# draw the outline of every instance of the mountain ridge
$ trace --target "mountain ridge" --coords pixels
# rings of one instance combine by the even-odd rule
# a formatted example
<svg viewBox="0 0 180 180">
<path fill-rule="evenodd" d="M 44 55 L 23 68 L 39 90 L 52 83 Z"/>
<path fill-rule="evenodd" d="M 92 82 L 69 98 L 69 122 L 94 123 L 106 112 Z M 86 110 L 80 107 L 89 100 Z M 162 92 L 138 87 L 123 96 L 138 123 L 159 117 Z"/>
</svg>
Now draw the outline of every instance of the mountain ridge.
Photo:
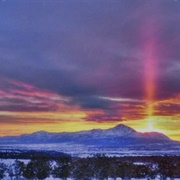
<svg viewBox="0 0 180 180">
<path fill-rule="evenodd" d="M 106 147 L 109 146 L 123 146 L 136 144 L 161 143 L 168 143 L 175 142 L 162 133 L 155 132 L 151 132 L 143 133 L 138 132 L 132 128 L 127 126 L 123 124 L 120 124 L 112 128 L 106 129 L 96 129 L 74 132 L 62 132 L 56 133 L 44 131 L 39 131 L 29 134 L 24 134 L 17 136 L 8 136 L 0 137 L 0 144 L 28 144 L 53 143 L 82 144 L 87 146 L 89 145 Z"/>
<path fill-rule="evenodd" d="M 83 133 L 90 132 L 101 131 L 101 132 L 113 130 L 114 131 L 115 129 L 115 131 L 124 129 L 128 130 L 127 129 L 132 132 L 138 132 L 136 133 L 146 134 L 153 133 L 162 134 L 167 137 L 170 138 L 162 133 L 154 131 L 148 132 L 139 132 L 130 127 L 123 124 L 119 124 L 111 128 L 106 129 L 102 129 L 98 128 L 87 130 L 83 130 L 71 132 L 70 131 L 56 132 L 51 132 L 43 130 L 37 131 L 31 133 L 18 135 L 18 136 L 25 135 L 40 134 L 48 134 L 46 133 L 53 134 L 63 134 L 70 133 L 74 134 L 79 133 Z M 1 136 L 4 137 L 10 137 L 8 136 Z M 16 136 L 10 136 L 13 137 L 18 137 Z"/>
</svg>

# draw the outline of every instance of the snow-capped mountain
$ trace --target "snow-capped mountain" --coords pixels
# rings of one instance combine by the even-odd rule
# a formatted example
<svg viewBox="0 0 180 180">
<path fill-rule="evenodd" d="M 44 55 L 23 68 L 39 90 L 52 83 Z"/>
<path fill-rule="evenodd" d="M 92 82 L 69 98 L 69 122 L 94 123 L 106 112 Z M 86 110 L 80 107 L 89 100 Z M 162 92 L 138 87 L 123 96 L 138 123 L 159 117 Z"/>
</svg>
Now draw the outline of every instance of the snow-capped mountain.
<svg viewBox="0 0 180 180">
<path fill-rule="evenodd" d="M 41 131 L 30 134 L 26 134 L 18 136 L 10 136 L 0 137 L 0 143 L 3 144 L 30 144 L 51 143 L 63 143 L 78 144 L 89 145 L 105 147 L 119 147 L 128 145 L 132 145 L 154 143 L 168 143 L 173 142 L 173 141 L 163 134 L 158 132 L 140 133 L 129 127 L 122 124 L 121 124 L 112 128 L 104 130 L 100 129 L 95 129 L 87 131 L 72 132 L 52 133 L 44 131 Z"/>
<path fill-rule="evenodd" d="M 119 136 L 117 137 L 124 136 L 134 136 L 137 132 L 133 129 L 129 127 L 122 124 L 121 124 L 119 125 L 118 125 L 113 128 L 112 128 L 105 130 L 105 133 L 108 135 Z"/>
</svg>

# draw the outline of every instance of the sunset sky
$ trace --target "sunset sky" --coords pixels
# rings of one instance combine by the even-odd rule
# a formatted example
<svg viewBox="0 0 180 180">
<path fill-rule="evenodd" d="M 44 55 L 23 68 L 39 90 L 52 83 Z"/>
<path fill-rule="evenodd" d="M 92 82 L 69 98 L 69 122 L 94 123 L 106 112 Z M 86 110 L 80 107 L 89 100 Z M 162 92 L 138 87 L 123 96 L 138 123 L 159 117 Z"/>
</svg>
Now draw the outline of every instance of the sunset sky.
<svg viewBox="0 0 180 180">
<path fill-rule="evenodd" d="M 15 135 L 43 130 L 51 132 L 74 131 L 98 128 L 109 128 L 121 123 L 129 126 L 138 131 L 156 131 L 164 133 L 174 140 L 180 140 L 180 0 L 122 0 L 118 1 L 100 0 L 36 0 L 0 0 L 0 136 L 9 135 Z"/>
</svg>

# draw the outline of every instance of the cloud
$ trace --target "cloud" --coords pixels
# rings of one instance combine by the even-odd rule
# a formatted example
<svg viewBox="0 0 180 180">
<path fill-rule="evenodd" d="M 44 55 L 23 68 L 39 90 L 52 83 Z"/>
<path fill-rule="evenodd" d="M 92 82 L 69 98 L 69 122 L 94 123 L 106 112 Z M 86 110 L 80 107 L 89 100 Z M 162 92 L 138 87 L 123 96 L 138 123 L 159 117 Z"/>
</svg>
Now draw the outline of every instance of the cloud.
<svg viewBox="0 0 180 180">
<path fill-rule="evenodd" d="M 111 105 L 111 102 L 108 100 L 103 99 L 99 97 L 91 96 L 84 96 L 86 97 L 82 96 L 84 97 L 77 97 L 73 98 L 71 102 L 70 103 L 72 104 L 76 104 L 80 105 L 81 108 L 86 109 L 109 109 Z"/>
<path fill-rule="evenodd" d="M 88 121 L 105 122 L 110 122 L 114 121 L 117 122 L 129 120 L 139 120 L 145 118 L 147 115 L 147 113 L 145 109 L 145 103 L 140 103 L 134 102 L 130 103 L 120 102 L 114 102 L 109 109 L 100 110 L 92 112 L 93 111 L 87 112 L 87 117 L 85 118 L 84 119 Z"/>
<path fill-rule="evenodd" d="M 129 0 L 112 2 L 106 1 L 102 3 L 98 2 L 85 2 L 68 3 L 64 1 L 60 2 L 37 2 L 36 4 L 29 2 L 14 3 L 8 2 L 1 4 L 0 9 L 0 88 L 1 99 L 0 106 L 0 111 L 55 111 L 65 111 L 71 109 L 79 109 L 86 111 L 94 110 L 94 114 L 88 114 L 87 120 L 104 121 L 109 120 L 142 119 L 146 114 L 144 111 L 146 98 L 145 85 L 145 65 L 147 61 L 147 53 L 144 46 L 149 46 L 155 39 L 155 58 L 157 67 L 156 86 L 156 99 L 159 100 L 167 99 L 176 96 L 180 91 L 180 71 L 179 62 L 180 54 L 179 49 L 180 45 L 178 39 L 180 30 L 179 19 L 180 21 L 179 2 L 166 1 L 162 0 L 156 2 L 144 1 L 146 2 Z M 157 110 L 159 115 L 169 111 L 168 114 L 173 113 L 173 105 L 168 108 L 163 105 L 158 105 Z M 103 114 L 96 114 L 96 110 L 101 110 Z M 101 97 L 109 97 L 104 99 Z"/>
<path fill-rule="evenodd" d="M 179 114 L 180 108 L 180 104 L 168 103 L 159 103 L 159 104 L 155 106 L 155 115 L 164 116 L 170 116 L 174 115 L 175 116 Z"/>
<path fill-rule="evenodd" d="M 6 111 L 15 112 L 19 111 L 24 112 L 31 112 L 38 111 L 36 112 L 56 111 L 63 112 L 61 111 L 65 111 L 70 108 L 69 107 L 66 103 L 70 100 L 67 98 L 59 95 L 59 94 L 48 92 L 50 91 L 43 90 L 28 84 L 23 83 L 18 81 L 14 81 L 9 79 L 5 79 L 1 78 L 1 85 L 3 85 L 3 87 L 0 93 L 1 94 L 0 101 L 0 111 Z"/>
</svg>

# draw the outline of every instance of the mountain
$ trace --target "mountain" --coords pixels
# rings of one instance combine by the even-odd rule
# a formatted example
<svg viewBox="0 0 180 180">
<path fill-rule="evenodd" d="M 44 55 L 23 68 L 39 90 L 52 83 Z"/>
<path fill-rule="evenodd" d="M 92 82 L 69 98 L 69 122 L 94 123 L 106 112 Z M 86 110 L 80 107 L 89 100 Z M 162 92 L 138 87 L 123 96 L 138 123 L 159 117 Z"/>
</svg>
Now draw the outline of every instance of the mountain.
<svg viewBox="0 0 180 180">
<path fill-rule="evenodd" d="M 154 132 L 142 133 L 138 132 L 131 128 L 122 124 L 120 124 L 112 128 L 104 130 L 100 129 L 95 129 L 87 131 L 71 132 L 52 133 L 44 131 L 40 131 L 30 134 L 25 134 L 18 136 L 10 136 L 0 137 L 0 144 L 42 144 L 57 143 L 76 144 L 88 146 L 107 147 L 119 147 L 133 145 L 145 145 L 150 144 L 165 143 L 169 143 L 174 142 L 162 133 Z"/>
</svg>

